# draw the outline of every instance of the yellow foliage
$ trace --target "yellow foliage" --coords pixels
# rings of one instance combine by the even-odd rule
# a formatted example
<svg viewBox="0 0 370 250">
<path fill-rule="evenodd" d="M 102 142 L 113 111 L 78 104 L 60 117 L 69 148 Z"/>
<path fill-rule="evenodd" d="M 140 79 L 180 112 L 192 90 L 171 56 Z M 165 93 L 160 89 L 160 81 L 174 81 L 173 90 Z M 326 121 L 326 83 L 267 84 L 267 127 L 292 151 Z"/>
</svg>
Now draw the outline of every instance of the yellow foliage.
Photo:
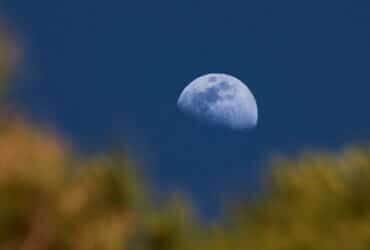
<svg viewBox="0 0 370 250">
<path fill-rule="evenodd" d="M 40 250 L 47 249 L 107 249 L 111 250 L 122 249 L 129 234 L 133 232 L 135 214 L 136 190 L 133 175 L 127 175 L 129 166 L 117 160 L 112 161 L 108 156 L 104 159 L 92 159 L 82 163 L 76 160 L 72 156 L 58 140 L 55 136 L 35 129 L 19 120 L 9 122 L 0 129 L 0 249 L 36 249 Z"/>
<path fill-rule="evenodd" d="M 78 160 L 54 134 L 36 129 L 20 119 L 4 120 L 0 128 L 0 250 L 43 250 L 114 250 L 118 249 L 139 250 L 220 250 L 237 249 L 274 250 L 352 249 L 361 250 L 370 249 L 370 150 L 360 148 L 348 150 L 340 154 L 304 154 L 296 159 L 281 160 L 274 163 L 266 180 L 266 188 L 259 198 L 231 213 L 226 223 L 209 227 L 200 225 L 187 202 L 177 196 L 164 204 L 150 204 L 132 163 L 123 155 L 103 155 L 82 160 Z"/>
<path fill-rule="evenodd" d="M 271 176 L 268 180 L 269 185 L 262 198 L 241 209 L 236 217 L 232 233 L 225 237 L 230 238 L 239 250 L 247 248 L 260 250 L 317 249 L 327 250 L 338 249 L 370 249 L 370 155 L 368 150 L 353 149 L 340 154 L 305 154 L 294 160 L 281 161 L 273 166 Z"/>
</svg>

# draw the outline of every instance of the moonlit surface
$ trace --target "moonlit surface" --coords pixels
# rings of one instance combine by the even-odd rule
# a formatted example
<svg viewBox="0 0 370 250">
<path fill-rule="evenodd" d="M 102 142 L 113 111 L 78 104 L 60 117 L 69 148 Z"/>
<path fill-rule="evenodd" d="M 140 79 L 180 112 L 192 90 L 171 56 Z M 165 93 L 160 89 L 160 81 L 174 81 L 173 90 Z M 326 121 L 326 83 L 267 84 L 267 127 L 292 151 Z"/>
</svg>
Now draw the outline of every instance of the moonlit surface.
<svg viewBox="0 0 370 250">
<path fill-rule="evenodd" d="M 219 74 L 213 73 L 199 77 L 189 84 L 182 92 L 178 100 L 178 106 L 184 113 L 188 114 L 201 121 L 216 125 L 238 130 L 253 128 L 257 125 L 258 115 L 256 100 L 251 92 L 246 85 L 236 78 L 226 74 Z"/>
</svg>

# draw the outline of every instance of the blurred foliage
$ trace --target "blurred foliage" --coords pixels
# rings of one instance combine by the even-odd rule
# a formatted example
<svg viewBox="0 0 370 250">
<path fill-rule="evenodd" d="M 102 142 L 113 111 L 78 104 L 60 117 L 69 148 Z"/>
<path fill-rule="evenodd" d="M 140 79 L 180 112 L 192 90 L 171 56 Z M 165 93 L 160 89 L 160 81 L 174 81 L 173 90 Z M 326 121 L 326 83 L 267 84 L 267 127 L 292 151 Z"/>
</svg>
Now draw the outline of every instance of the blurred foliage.
<svg viewBox="0 0 370 250">
<path fill-rule="evenodd" d="M 41 131 L 29 125 L 23 120 L 19 118 L 6 120 L 0 127 L 0 249 L 40 249 L 72 249 L 80 250 L 95 249 L 151 249 L 156 250 L 189 249 L 182 247 L 189 244 L 190 236 L 193 232 L 191 209 L 182 198 L 175 197 L 163 205 L 159 204 L 149 203 L 139 175 L 134 169 L 126 156 L 117 154 L 97 156 L 82 160 L 75 157 L 59 139 L 45 130 Z"/>
<path fill-rule="evenodd" d="M 370 249 L 370 149 L 350 149 L 340 154 L 329 154 L 317 153 L 305 154 L 294 160 L 282 160 L 273 164 L 271 175 L 266 182 L 267 186 L 263 198 L 240 207 L 232 221 L 232 231 L 226 238 L 231 239 L 232 249 L 242 249 L 248 247 L 252 249 L 278 250 L 283 249 L 320 249 L 324 250 L 339 249 Z"/>
<path fill-rule="evenodd" d="M 138 198 L 140 194 L 133 174 L 126 160 L 113 159 L 107 156 L 81 162 L 73 159 L 55 137 L 25 125 L 24 121 L 17 120 L 1 128 L 0 136 L 0 249 L 122 249 L 123 243 L 134 229 Z"/>
<path fill-rule="evenodd" d="M 124 155 L 115 154 L 98 156 L 79 160 L 53 133 L 34 128 L 20 118 L 4 120 L 0 126 L 0 249 L 50 249 L 63 250 L 108 249 L 149 250 L 260 249 L 288 250 L 293 249 L 370 249 L 370 150 L 362 148 L 352 149 L 339 154 L 305 154 L 296 159 L 275 161 L 272 165 L 270 174 L 266 180 L 266 187 L 259 199 L 241 204 L 216 225 L 201 225 L 194 213 L 190 202 L 178 195 L 166 201 L 160 202 L 150 201 L 141 177 L 135 170 L 134 164 Z"/>
<path fill-rule="evenodd" d="M 295 159 L 274 160 L 265 182 L 265 188 L 258 199 L 240 203 L 215 224 L 206 224 L 199 222 L 190 201 L 175 193 L 172 198 L 163 200 L 154 199 L 138 170 L 125 154 L 119 152 L 88 157 L 79 156 L 60 138 L 46 129 L 37 128 L 18 116 L 6 116 L 3 112 L 0 116 L 0 250 L 187 250 L 318 250 L 363 250 L 370 249 L 370 147 L 353 148 L 338 154 L 320 153 L 306 153 Z M 9 40 L 0 39 L 0 83 L 5 84 L 9 70 L 7 62 L 7 49 Z"/>
</svg>

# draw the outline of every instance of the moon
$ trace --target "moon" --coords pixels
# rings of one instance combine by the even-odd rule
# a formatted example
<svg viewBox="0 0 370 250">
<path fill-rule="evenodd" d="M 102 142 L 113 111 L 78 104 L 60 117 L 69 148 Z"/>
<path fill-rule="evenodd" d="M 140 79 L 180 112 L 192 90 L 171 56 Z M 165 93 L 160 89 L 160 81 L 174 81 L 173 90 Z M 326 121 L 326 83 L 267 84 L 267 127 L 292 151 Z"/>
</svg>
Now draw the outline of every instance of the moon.
<svg viewBox="0 0 370 250">
<path fill-rule="evenodd" d="M 251 129 L 257 126 L 258 114 L 257 104 L 254 96 L 247 86 L 240 80 L 228 74 L 214 73 L 210 73 L 199 77 L 192 81 L 189 85 L 184 88 L 179 97 L 177 103 L 178 108 L 184 113 L 202 122 L 236 130 L 240 130 Z"/>
</svg>

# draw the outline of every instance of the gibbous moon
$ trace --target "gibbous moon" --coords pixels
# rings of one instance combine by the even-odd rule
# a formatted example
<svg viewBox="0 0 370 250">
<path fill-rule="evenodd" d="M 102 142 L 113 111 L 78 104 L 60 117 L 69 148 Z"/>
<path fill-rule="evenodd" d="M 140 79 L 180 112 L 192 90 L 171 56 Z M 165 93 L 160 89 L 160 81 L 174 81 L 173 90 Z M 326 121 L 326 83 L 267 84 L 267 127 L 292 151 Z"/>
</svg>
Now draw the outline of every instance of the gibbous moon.
<svg viewBox="0 0 370 250">
<path fill-rule="evenodd" d="M 181 111 L 202 122 L 205 122 L 211 125 L 215 125 L 236 130 L 241 130 L 254 128 L 257 124 L 258 116 L 258 110 L 255 98 L 247 86 L 243 82 L 236 78 L 226 74 L 212 73 L 197 78 L 188 85 L 182 92 L 177 102 L 177 106 Z"/>
</svg>

